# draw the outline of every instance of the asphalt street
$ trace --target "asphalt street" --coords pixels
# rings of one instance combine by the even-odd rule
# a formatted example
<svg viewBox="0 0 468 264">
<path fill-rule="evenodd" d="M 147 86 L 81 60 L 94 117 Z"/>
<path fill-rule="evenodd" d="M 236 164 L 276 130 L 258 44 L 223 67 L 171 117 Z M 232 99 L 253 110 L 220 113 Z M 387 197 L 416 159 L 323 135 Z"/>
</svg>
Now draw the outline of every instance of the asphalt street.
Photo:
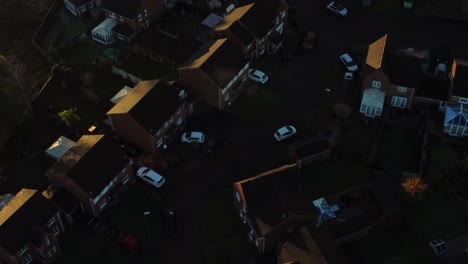
<svg viewBox="0 0 468 264">
<path fill-rule="evenodd" d="M 373 42 L 385 34 L 388 34 L 387 48 L 406 46 L 429 48 L 448 47 L 463 53 L 468 50 L 468 24 L 445 19 L 418 17 L 407 15 L 357 14 L 352 11 L 349 17 L 343 18 L 327 13 L 324 7 L 326 1 L 297 1 L 297 11 L 304 19 L 306 29 L 317 32 L 318 36 L 317 48 L 311 53 L 295 57 L 286 67 L 272 77 L 264 89 L 271 89 L 280 94 L 286 99 L 286 110 L 278 114 L 278 118 L 253 124 L 244 122 L 226 114 L 211 110 L 207 110 L 197 118 L 197 126 L 212 135 L 224 135 L 230 144 L 209 158 L 200 153 L 193 155 L 192 160 L 169 171 L 170 196 L 174 199 L 178 217 L 178 235 L 164 242 L 158 255 L 161 263 L 203 263 L 200 244 L 201 230 L 201 212 L 200 207 L 208 198 L 211 191 L 218 189 L 229 190 L 232 182 L 253 176 L 265 170 L 274 168 L 289 162 L 287 155 L 287 143 L 277 143 L 273 138 L 273 130 L 286 123 L 294 124 L 299 130 L 304 127 L 304 113 L 323 103 L 328 95 L 324 90 L 328 66 L 337 63 L 337 57 L 354 45 Z"/>
</svg>

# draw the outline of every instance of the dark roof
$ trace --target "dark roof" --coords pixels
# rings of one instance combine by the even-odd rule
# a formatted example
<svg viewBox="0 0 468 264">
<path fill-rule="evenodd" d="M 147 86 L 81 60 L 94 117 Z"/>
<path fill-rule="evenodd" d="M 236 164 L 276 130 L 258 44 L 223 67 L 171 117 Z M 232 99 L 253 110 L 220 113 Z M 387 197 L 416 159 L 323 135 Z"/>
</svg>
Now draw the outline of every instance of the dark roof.
<svg viewBox="0 0 468 264">
<path fill-rule="evenodd" d="M 79 7 L 90 2 L 95 1 L 93 0 L 69 0 L 70 3 L 77 7 Z"/>
<path fill-rule="evenodd" d="M 418 87 L 416 90 L 415 96 L 436 100 L 443 101 L 447 101 L 449 93 L 450 85 L 450 81 L 448 78 L 444 78 L 424 76 L 420 78 Z"/>
<path fill-rule="evenodd" d="M 273 170 L 252 178 L 236 183 L 241 189 L 248 210 L 248 214 L 254 227 L 258 234 L 265 235 L 274 227 L 283 221 L 283 219 L 291 215 L 314 215 L 316 210 L 312 203 L 312 199 L 308 200 L 306 194 L 299 190 L 298 170 L 293 167 L 285 166 L 280 168 Z"/>
<path fill-rule="evenodd" d="M 75 209 L 76 207 L 80 205 L 80 201 L 78 200 L 65 189 L 65 188 L 61 187 L 56 191 L 52 193 L 51 201 L 58 205 L 64 212 L 69 213 Z"/>
<path fill-rule="evenodd" d="M 124 153 L 118 144 L 112 141 L 110 137 L 103 135 L 83 135 L 68 151 L 65 155 L 61 157 L 47 173 L 49 175 L 63 173 L 65 174 L 93 198 L 99 195 L 104 188 L 129 162 L 124 156 Z"/>
<path fill-rule="evenodd" d="M 124 36 L 129 37 L 134 33 L 136 32 L 132 29 L 130 27 L 127 23 L 119 23 L 111 30 L 116 33 Z"/>
<path fill-rule="evenodd" d="M 456 68 L 452 70 L 454 77 L 452 92 L 452 95 L 461 97 L 468 98 L 468 63 L 465 61 L 454 60 L 453 66 L 451 66 Z"/>
<path fill-rule="evenodd" d="M 295 153 L 299 159 L 315 155 L 328 150 L 330 149 L 330 145 L 327 138 L 321 138 L 319 139 L 309 139 L 297 142 L 296 142 L 290 146 L 291 150 L 295 152 Z"/>
<path fill-rule="evenodd" d="M 275 24 L 274 20 L 280 4 L 281 0 L 256 0 L 254 5 L 245 15 L 240 18 L 240 20 L 255 36 L 259 38 L 263 38 Z"/>
<path fill-rule="evenodd" d="M 392 51 L 384 54 L 383 64 L 382 66 L 385 73 L 388 77 L 391 84 L 402 86 L 410 88 L 416 88 L 418 84 L 419 77 L 422 73 L 421 65 L 424 59 L 412 53 L 401 51 Z"/>
<path fill-rule="evenodd" d="M 27 243 L 32 243 L 38 245 L 42 240 L 43 235 L 41 231 L 43 226 L 60 210 L 56 207 L 36 190 L 26 189 L 22 189 L 0 212 L 0 245 L 6 249 L 10 254 L 14 255 Z"/>
<path fill-rule="evenodd" d="M 157 131 L 172 117 L 182 104 L 178 90 L 165 81 L 153 80 L 151 81 L 142 81 L 135 86 L 125 97 L 108 112 L 108 114 L 116 114 L 127 113 L 137 121 L 142 126 L 149 131 L 152 130 Z"/>
<path fill-rule="evenodd" d="M 247 46 L 254 41 L 254 36 L 238 21 L 237 21 L 233 23 L 229 28 L 230 31 L 241 40 L 244 45 Z"/>
<path fill-rule="evenodd" d="M 136 18 L 137 14 L 137 12 L 143 1 L 144 0 L 103 0 L 102 7 L 103 8 L 108 10 L 118 15 L 123 16 L 127 18 L 132 19 Z"/>
</svg>

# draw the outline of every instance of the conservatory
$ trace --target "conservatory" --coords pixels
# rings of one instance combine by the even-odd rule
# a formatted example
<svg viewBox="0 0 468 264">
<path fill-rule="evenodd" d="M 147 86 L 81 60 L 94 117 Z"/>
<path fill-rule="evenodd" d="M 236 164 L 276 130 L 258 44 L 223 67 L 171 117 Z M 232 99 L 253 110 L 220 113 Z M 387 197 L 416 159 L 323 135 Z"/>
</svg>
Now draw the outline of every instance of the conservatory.
<svg viewBox="0 0 468 264">
<path fill-rule="evenodd" d="M 115 38 L 114 34 L 112 30 L 117 24 L 117 23 L 118 22 L 113 19 L 109 18 L 107 18 L 95 28 L 92 31 L 92 35 L 93 39 L 97 41 L 106 45 L 112 44 L 115 40 Z"/>
</svg>

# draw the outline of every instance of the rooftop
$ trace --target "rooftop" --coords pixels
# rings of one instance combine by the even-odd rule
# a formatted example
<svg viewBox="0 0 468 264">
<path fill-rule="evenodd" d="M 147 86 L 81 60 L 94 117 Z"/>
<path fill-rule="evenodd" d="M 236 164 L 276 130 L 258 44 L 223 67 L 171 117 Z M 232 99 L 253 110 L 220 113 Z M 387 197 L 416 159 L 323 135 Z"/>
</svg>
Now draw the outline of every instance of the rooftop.
<svg viewBox="0 0 468 264">
<path fill-rule="evenodd" d="M 453 61 L 452 70 L 452 78 L 454 79 L 453 83 L 452 92 L 451 90 L 452 95 L 461 97 L 468 98 L 468 61 L 466 60 L 456 59 Z"/>
<path fill-rule="evenodd" d="M 279 0 L 256 0 L 252 8 L 248 10 L 248 12 L 240 18 L 240 21 L 257 37 L 261 38 L 267 34 L 270 29 L 272 29 L 275 24 L 274 20 L 280 4 L 282 2 Z"/>
<path fill-rule="evenodd" d="M 385 51 L 385 47 L 387 38 L 387 34 L 382 37 L 370 45 L 369 46 L 366 58 L 366 64 L 370 66 L 375 69 L 380 69 L 382 63 L 384 51 Z"/>
<path fill-rule="evenodd" d="M 314 215 L 316 210 L 312 203 L 312 199 L 308 199 L 308 195 L 300 190 L 298 172 L 293 166 L 284 166 L 279 168 L 266 172 L 249 179 L 235 183 L 247 206 L 248 210 L 248 214 L 258 234 L 265 235 L 274 227 L 283 221 L 283 219 L 291 215 Z"/>
<path fill-rule="evenodd" d="M 464 127 L 468 127 L 468 106 L 464 104 L 457 104 L 453 105 L 448 105 L 446 109 L 445 118 L 444 123 L 447 124 Z"/>
<path fill-rule="evenodd" d="M 112 0 L 103 0 L 102 4 L 102 8 L 106 9 L 112 12 L 130 19 L 132 19 L 136 18 L 137 14 L 137 12 L 139 8 L 143 2 L 143 0 L 122 0 L 118 1 Z"/>
<path fill-rule="evenodd" d="M 407 50 L 397 50 L 391 52 L 385 53 L 384 56 L 382 68 L 389 78 L 391 84 L 402 86 L 410 88 L 418 88 L 418 80 L 423 71 L 422 70 L 421 65 L 423 62 L 423 55 L 419 53 L 406 51 Z"/>
<path fill-rule="evenodd" d="M 170 83 L 158 80 L 151 80 L 149 81 L 141 81 L 118 103 L 106 114 L 111 115 L 128 114 L 132 117 L 142 126 L 148 131 L 152 130 L 157 131 L 170 119 L 183 103 L 179 96 L 179 91 Z"/>
<path fill-rule="evenodd" d="M 7 249 L 10 254 L 14 255 L 28 242 L 36 244 L 42 240 L 42 227 L 60 210 L 51 203 L 36 190 L 28 189 L 23 189 L 15 195 L 15 196 L 0 212 L 0 245 L 6 249 Z"/>
<path fill-rule="evenodd" d="M 419 81 L 419 85 L 416 91 L 415 96 L 422 97 L 435 100 L 443 101 L 447 101 L 449 93 L 450 85 L 450 80 L 447 78 L 432 77 L 426 76 L 428 77 L 421 77 Z"/>
<path fill-rule="evenodd" d="M 210 41 L 201 46 L 179 69 L 180 70 L 191 68 L 200 68 L 214 80 L 222 90 L 246 64 L 247 60 L 238 47 L 233 43 L 227 39 L 219 39 Z"/>
<path fill-rule="evenodd" d="M 102 191 L 109 183 L 129 162 L 124 156 L 123 152 L 118 144 L 114 142 L 108 137 L 104 135 L 84 135 L 78 140 L 74 146 L 70 148 L 68 152 L 57 161 L 46 173 L 47 175 L 64 173 L 85 191 L 93 198 L 99 195 Z"/>
</svg>

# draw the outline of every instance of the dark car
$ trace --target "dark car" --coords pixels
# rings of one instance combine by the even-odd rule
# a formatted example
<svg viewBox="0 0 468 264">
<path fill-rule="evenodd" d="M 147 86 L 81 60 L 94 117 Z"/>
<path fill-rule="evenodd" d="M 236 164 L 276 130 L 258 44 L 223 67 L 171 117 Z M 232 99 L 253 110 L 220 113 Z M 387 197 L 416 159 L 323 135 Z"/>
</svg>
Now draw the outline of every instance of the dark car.
<svg viewBox="0 0 468 264">
<path fill-rule="evenodd" d="M 135 254 L 139 253 L 141 249 L 141 245 L 139 240 L 134 236 L 123 232 L 120 232 L 120 233 L 116 235 L 114 240 L 120 248 L 129 252 L 133 254 Z"/>
<path fill-rule="evenodd" d="M 223 138 L 210 138 L 209 140 L 205 141 L 205 144 L 203 145 L 202 152 L 207 155 L 210 155 L 215 153 L 217 149 L 218 149 L 225 146 L 227 143 L 227 141 Z"/>
<path fill-rule="evenodd" d="M 162 212 L 162 227 L 163 231 L 165 234 L 170 236 L 175 234 L 176 232 L 176 218 L 175 209 L 173 208 L 164 208 Z"/>
</svg>

